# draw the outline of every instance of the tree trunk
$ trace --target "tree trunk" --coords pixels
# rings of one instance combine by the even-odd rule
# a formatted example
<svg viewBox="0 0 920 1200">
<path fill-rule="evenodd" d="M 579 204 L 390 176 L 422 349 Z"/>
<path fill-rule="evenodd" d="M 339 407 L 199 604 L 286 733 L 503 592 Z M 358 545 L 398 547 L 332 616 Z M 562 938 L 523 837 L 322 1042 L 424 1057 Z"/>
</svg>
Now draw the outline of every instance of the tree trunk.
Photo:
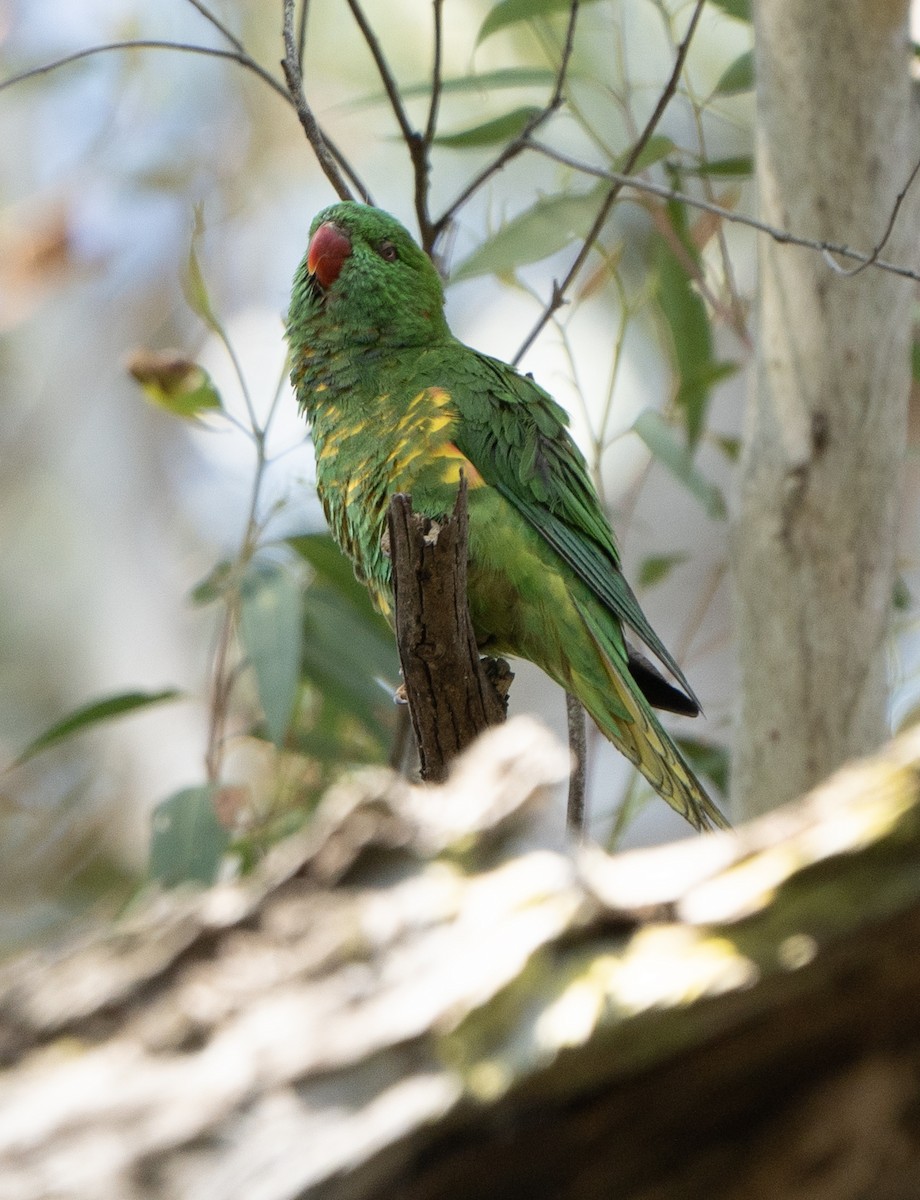
<svg viewBox="0 0 920 1200">
<path fill-rule="evenodd" d="M 886 638 L 891 604 L 900 473 L 905 453 L 911 321 L 911 284 L 872 268 L 846 279 L 814 252 L 762 240 L 760 259 L 759 341 L 754 394 L 748 409 L 741 473 L 741 493 L 732 546 L 742 690 L 734 775 L 735 811 L 744 816 L 761 812 L 804 792 L 847 759 L 877 748 L 886 734 Z M 907 0 L 762 0 L 754 3 L 758 118 L 758 182 L 761 218 L 782 229 L 871 251 L 883 237 L 897 197 L 913 165 Z M 908 195 L 882 257 L 911 263 L 916 231 L 914 200 Z"/>
</svg>

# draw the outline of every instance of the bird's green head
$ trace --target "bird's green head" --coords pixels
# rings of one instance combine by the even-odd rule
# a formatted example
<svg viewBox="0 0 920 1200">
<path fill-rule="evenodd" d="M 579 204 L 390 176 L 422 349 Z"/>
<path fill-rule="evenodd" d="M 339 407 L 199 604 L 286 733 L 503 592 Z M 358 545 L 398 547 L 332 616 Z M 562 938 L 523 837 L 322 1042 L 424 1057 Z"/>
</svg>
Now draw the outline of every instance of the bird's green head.
<svg viewBox="0 0 920 1200">
<path fill-rule="evenodd" d="M 352 202 L 341 202 L 324 209 L 315 217 L 311 227 L 308 250 L 295 275 L 289 319 L 290 336 L 340 336 L 355 345 L 407 346 L 429 344 L 449 334 L 443 312 L 443 286 L 434 265 L 397 220 L 379 209 Z"/>
</svg>

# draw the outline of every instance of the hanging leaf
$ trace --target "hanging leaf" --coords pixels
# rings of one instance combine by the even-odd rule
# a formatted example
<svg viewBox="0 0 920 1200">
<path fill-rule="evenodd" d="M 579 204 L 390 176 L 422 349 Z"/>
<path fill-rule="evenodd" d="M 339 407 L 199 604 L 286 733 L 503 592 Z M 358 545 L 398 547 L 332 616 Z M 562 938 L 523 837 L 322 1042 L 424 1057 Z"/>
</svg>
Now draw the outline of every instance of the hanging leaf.
<svg viewBox="0 0 920 1200">
<path fill-rule="evenodd" d="M 210 571 L 206 577 L 193 587 L 189 595 L 190 602 L 194 605 L 202 607 L 224 598 L 236 575 L 237 569 L 236 564 L 228 560 L 222 560 Z"/>
<path fill-rule="evenodd" d="M 741 450 L 741 442 L 740 438 L 727 436 L 717 436 L 714 440 L 716 445 L 730 462 L 735 462 L 739 459 Z"/>
<path fill-rule="evenodd" d="M 893 587 L 892 602 L 894 610 L 898 612 L 905 612 L 910 611 L 913 605 L 913 598 L 910 590 L 903 576 L 899 575 L 896 579 Z"/>
<path fill-rule="evenodd" d="M 355 609 L 362 619 L 375 628 L 383 635 L 392 638 L 392 634 L 385 620 L 372 606 L 367 588 L 356 578 L 352 564 L 339 548 L 329 533 L 313 533 L 286 538 L 286 544 L 296 551 L 327 584 Z"/>
<path fill-rule="evenodd" d="M 204 231 L 203 209 L 201 205 L 194 205 L 194 224 L 186 267 L 182 280 L 183 291 L 190 307 L 214 333 L 221 333 L 221 328 L 213 309 L 204 279 L 197 253 L 197 243 Z"/>
<path fill-rule="evenodd" d="M 639 568 L 637 580 L 640 587 L 650 587 L 664 580 L 673 568 L 687 561 L 688 555 L 681 553 L 676 553 L 665 555 L 649 556 L 642 561 Z"/>
<path fill-rule="evenodd" d="M 126 362 L 127 370 L 140 385 L 147 399 L 156 406 L 184 419 L 195 419 L 206 411 L 222 410 L 222 401 L 207 372 L 197 364 L 175 351 L 162 351 L 137 350 Z"/>
<path fill-rule="evenodd" d="M 152 815 L 152 834 L 149 863 L 150 876 L 167 888 L 186 883 L 197 883 L 207 887 L 215 881 L 221 861 L 230 841 L 230 834 L 221 824 L 216 814 L 214 802 L 220 785 L 212 784 L 183 789 L 158 805 Z"/>
<path fill-rule="evenodd" d="M 554 87 L 557 73 L 547 68 L 510 67 L 444 80 L 440 83 L 441 94 L 475 92 L 483 94 L 494 89 L 533 87 Z M 403 97 L 429 96 L 431 92 L 431 80 L 402 89 Z M 363 103 L 371 100 L 382 101 L 387 99 L 385 92 L 381 91 L 359 103 Z"/>
<path fill-rule="evenodd" d="M 457 281 L 486 274 L 511 275 L 521 266 L 547 258 L 572 242 L 587 236 L 608 188 L 608 184 L 601 184 L 584 194 L 542 197 L 532 206 L 512 219 L 478 248 L 453 272 L 452 278 Z"/>
<path fill-rule="evenodd" d="M 649 138 L 632 167 L 633 172 L 640 171 L 662 160 L 675 151 L 676 145 L 672 139 L 664 135 L 654 134 Z M 628 164 L 632 151 L 628 149 L 617 157 L 614 163 L 614 171 L 623 171 Z"/>
<path fill-rule="evenodd" d="M 485 19 L 477 37 L 477 45 L 497 31 L 508 26 L 519 22 L 547 16 L 555 12 L 568 11 L 571 7 L 571 0 L 500 0 Z"/>
<path fill-rule="evenodd" d="M 392 693 L 399 679 L 399 666 L 393 634 L 371 609 L 369 613 L 353 608 L 343 608 L 340 593 L 331 585 L 316 583 L 307 590 L 304 606 L 304 634 L 301 667 L 304 678 L 325 698 L 358 720 L 376 737 L 383 737 L 388 732 L 392 715 Z"/>
<path fill-rule="evenodd" d="M 737 370 L 737 364 L 717 362 L 713 356 L 713 341 L 708 314 L 705 305 L 696 290 L 688 267 L 662 235 L 656 234 L 651 254 L 657 273 L 656 298 L 670 336 L 674 368 L 677 384 L 674 399 L 684 421 L 689 447 L 696 447 L 705 425 L 705 420 L 712 385 Z M 678 208 L 676 216 L 678 224 L 674 231 L 686 250 L 686 257 L 692 262 L 697 261 L 697 253 L 686 231 L 684 211 Z"/>
<path fill-rule="evenodd" d="M 511 141 L 520 134 L 543 110 L 535 105 L 518 108 L 502 116 L 459 132 L 439 135 L 433 140 L 437 144 L 448 148 L 461 149 L 484 146 Z"/>
<path fill-rule="evenodd" d="M 747 178 L 753 175 L 754 163 L 751 155 L 741 155 L 722 159 L 702 162 L 694 166 L 684 166 L 684 174 L 700 177 L 735 178 Z"/>
<path fill-rule="evenodd" d="M 714 783 L 723 795 L 727 795 L 730 771 L 730 755 L 726 748 L 688 737 L 675 737 L 674 740 L 694 770 Z"/>
<path fill-rule="evenodd" d="M 723 519 L 726 515 L 726 507 L 723 495 L 717 486 L 705 478 L 696 466 L 690 449 L 679 441 L 673 430 L 658 412 L 648 409 L 641 412 L 632 427 L 655 457 L 697 498 L 711 517 L 715 519 Z"/>
<path fill-rule="evenodd" d="M 277 563 L 254 563 L 241 587 L 240 631 L 242 642 L 256 677 L 259 697 L 270 739 L 279 747 L 283 744 L 299 689 L 299 672 L 302 640 L 301 587 L 291 570 Z"/>
<path fill-rule="evenodd" d="M 379 759 L 388 749 L 394 722 L 392 695 L 400 675 L 393 630 L 373 607 L 367 590 L 355 577 L 352 566 L 327 532 L 288 538 L 287 543 L 309 563 L 315 575 L 303 598 L 303 644 L 300 675 L 320 701 L 319 711 L 311 711 L 310 724 L 292 730 L 292 744 L 302 752 L 322 761 Z"/>
<path fill-rule="evenodd" d="M 134 692 L 122 693 L 92 702 L 75 710 L 36 738 L 19 754 L 9 768 L 18 767 L 48 748 L 92 727 L 135 711 L 182 697 L 182 692 L 173 689 L 156 692 Z"/>
<path fill-rule="evenodd" d="M 716 7 L 720 9 L 728 15 L 747 22 L 751 22 L 751 0 L 710 0 Z"/>
<path fill-rule="evenodd" d="M 747 51 L 738 57 L 726 70 L 720 78 L 714 90 L 715 95 L 731 95 L 747 92 L 753 89 L 755 80 L 753 51 Z"/>
</svg>

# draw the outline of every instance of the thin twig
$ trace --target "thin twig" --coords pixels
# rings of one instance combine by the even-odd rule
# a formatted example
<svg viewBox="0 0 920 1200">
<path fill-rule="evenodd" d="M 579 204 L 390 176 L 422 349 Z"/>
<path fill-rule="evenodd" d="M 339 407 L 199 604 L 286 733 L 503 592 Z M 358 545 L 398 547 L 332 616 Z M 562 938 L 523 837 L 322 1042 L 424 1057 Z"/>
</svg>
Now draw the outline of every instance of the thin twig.
<svg viewBox="0 0 920 1200">
<path fill-rule="evenodd" d="M 836 273 L 849 278 L 860 273 L 868 267 L 877 264 L 882 250 L 892 234 L 897 217 L 908 192 L 920 170 L 920 159 L 918 159 L 901 191 L 897 195 L 882 237 L 866 260 L 851 268 L 843 268 L 834 259 L 830 251 L 825 249 L 823 253 L 826 262 Z"/>
<path fill-rule="evenodd" d="M 107 52 L 139 49 L 170 50 L 217 58 L 237 63 L 258 77 L 295 110 L 303 123 L 303 116 L 298 106 L 297 95 L 265 69 L 245 51 L 229 50 L 195 44 L 155 39 L 129 39 L 89 47 L 69 54 L 0 81 L 0 91 L 26 81 L 54 71 L 77 61 Z M 366 202 L 371 203 L 370 193 L 331 139 L 324 137 L 325 146 L 334 161 L 351 181 Z"/>
<path fill-rule="evenodd" d="M 523 343 L 512 361 L 516 364 L 527 351 L 556 311 L 565 301 L 565 294 L 587 260 L 623 185 L 614 182 L 603 201 L 590 230 L 561 284 L 554 283 L 552 295 L 543 312 Z M 629 175 L 644 150 L 675 93 L 691 42 L 704 7 L 706 0 L 697 0 L 685 36 L 679 46 L 671 73 L 664 89 L 638 140 L 634 143 L 624 166 L 624 174 Z"/>
<path fill-rule="evenodd" d="M 302 0 L 298 21 L 297 36 L 298 58 L 298 65 L 302 73 L 305 54 L 307 22 L 309 11 L 309 0 Z"/>
<path fill-rule="evenodd" d="M 375 33 L 357 0 L 346 0 L 373 58 L 394 114 L 407 145 L 420 135 L 413 129 L 405 110 L 396 80 L 391 71 Z"/>
<path fill-rule="evenodd" d="M 202 0 L 187 0 L 199 13 L 231 43 L 238 52 L 248 57 L 244 44 L 230 31 L 228 27 L 221 22 L 219 18 L 206 7 Z"/>
<path fill-rule="evenodd" d="M 562 53 L 552 95 L 544 108 L 534 115 L 519 134 L 506 145 L 494 160 L 481 170 L 461 191 L 432 225 L 433 241 L 437 241 L 457 212 L 484 184 L 524 150 L 530 148 L 532 136 L 563 104 L 563 93 L 574 45 L 575 32 L 580 0 L 572 0 Z"/>
<path fill-rule="evenodd" d="M 353 195 L 334 157 L 306 99 L 303 86 L 303 76 L 300 68 L 298 44 L 294 32 L 294 0 L 283 0 L 283 37 L 285 54 L 281 64 L 288 87 L 288 93 L 312 149 L 321 168 L 334 189 L 341 199 L 352 200 Z"/>
<path fill-rule="evenodd" d="M 32 68 L 0 82 L 0 91 L 30 79 L 46 74 L 76 61 L 106 52 L 139 49 L 160 49 L 184 52 L 234 61 L 255 74 L 289 102 L 291 98 L 282 83 L 263 68 L 247 53 L 188 43 L 151 39 L 131 39 L 98 45 L 77 51 L 37 67 Z"/>
<path fill-rule="evenodd" d="M 442 84 L 442 66 L 443 0 L 433 0 L 433 31 L 432 82 L 428 116 L 423 137 L 426 147 L 430 147 L 435 136 Z"/>
<path fill-rule="evenodd" d="M 566 692 L 566 704 L 569 747 L 573 760 L 569 782 L 566 825 L 570 835 L 578 842 L 583 842 L 586 836 L 587 820 L 585 791 L 586 777 L 586 735 L 585 712 L 579 700 L 572 693 Z"/>
<path fill-rule="evenodd" d="M 414 180 L 414 201 L 422 248 L 431 255 L 435 239 L 428 209 L 429 176 L 430 170 L 429 156 L 430 140 L 413 127 L 403 102 L 399 88 L 379 41 L 358 0 L 346 0 L 373 59 L 411 160 Z M 440 72 L 440 1 L 436 0 L 435 12 L 436 22 L 436 70 Z M 429 123 L 436 118 L 436 87 L 432 87 L 432 107 L 429 112 Z"/>
<path fill-rule="evenodd" d="M 531 142 L 531 147 L 536 151 L 562 164 L 587 175 L 614 183 L 622 187 L 686 205 L 717 216 L 726 221 L 744 226 L 766 235 L 778 243 L 792 245 L 853 260 L 860 264 L 920 282 L 920 272 L 854 249 L 844 244 L 807 238 L 778 228 L 756 218 L 718 205 L 669 187 L 622 173 L 594 167 L 539 142 Z M 920 172 L 920 161 L 912 176 Z"/>
</svg>

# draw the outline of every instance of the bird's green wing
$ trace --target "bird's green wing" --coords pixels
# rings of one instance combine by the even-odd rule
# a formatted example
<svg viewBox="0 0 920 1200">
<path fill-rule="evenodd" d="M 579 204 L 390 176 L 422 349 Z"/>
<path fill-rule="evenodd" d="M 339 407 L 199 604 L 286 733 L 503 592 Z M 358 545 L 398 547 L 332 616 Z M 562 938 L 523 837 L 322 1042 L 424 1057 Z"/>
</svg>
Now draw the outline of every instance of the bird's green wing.
<svg viewBox="0 0 920 1200">
<path fill-rule="evenodd" d="M 568 415 L 542 388 L 504 363 L 465 349 L 468 355 L 452 392 L 461 416 L 455 439 L 458 448 L 473 464 L 488 484 L 496 488 L 545 539 L 608 609 L 635 633 L 672 673 L 695 703 L 699 703 L 677 663 L 649 624 L 621 570 L 620 559 L 611 529 L 602 511 L 585 462 L 567 431 Z"/>
</svg>

